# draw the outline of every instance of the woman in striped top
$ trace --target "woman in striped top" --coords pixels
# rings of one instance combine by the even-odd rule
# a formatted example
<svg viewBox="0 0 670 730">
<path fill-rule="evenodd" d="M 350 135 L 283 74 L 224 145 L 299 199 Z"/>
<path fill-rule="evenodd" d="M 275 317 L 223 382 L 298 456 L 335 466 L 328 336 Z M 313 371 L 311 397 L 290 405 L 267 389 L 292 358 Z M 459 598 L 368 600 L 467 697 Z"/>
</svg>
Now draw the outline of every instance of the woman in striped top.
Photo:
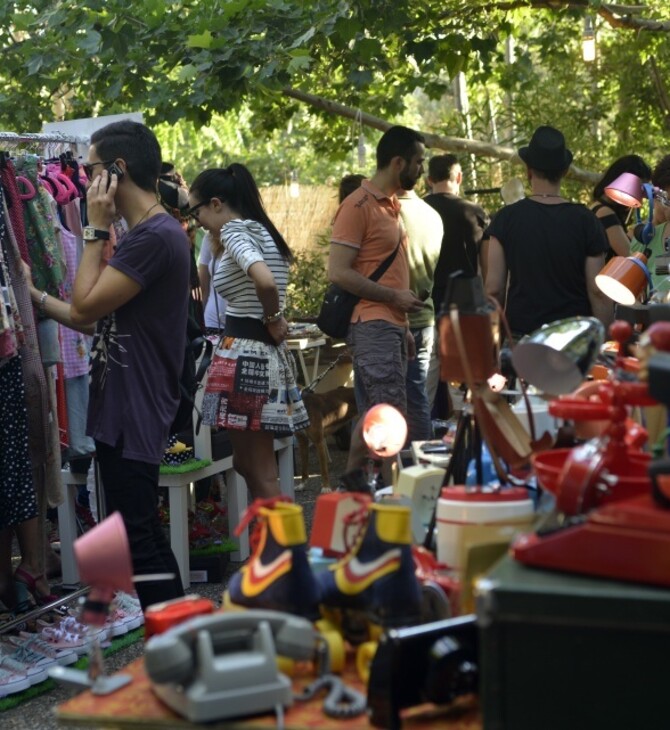
<svg viewBox="0 0 670 730">
<path fill-rule="evenodd" d="M 283 311 L 289 266 L 292 259 L 290 249 L 265 212 L 257 186 L 249 170 L 241 164 L 233 164 L 226 168 L 205 170 L 194 180 L 189 193 L 190 215 L 213 237 L 220 239 L 223 250 L 213 277 L 213 287 L 228 303 L 224 333 L 209 369 L 203 404 L 203 421 L 210 426 L 228 429 L 233 449 L 234 468 L 243 476 L 254 499 L 279 496 L 277 467 L 274 455 L 273 436 L 279 433 L 292 433 L 308 426 L 309 420 L 296 383 L 295 362 L 285 343 L 288 327 Z"/>
</svg>

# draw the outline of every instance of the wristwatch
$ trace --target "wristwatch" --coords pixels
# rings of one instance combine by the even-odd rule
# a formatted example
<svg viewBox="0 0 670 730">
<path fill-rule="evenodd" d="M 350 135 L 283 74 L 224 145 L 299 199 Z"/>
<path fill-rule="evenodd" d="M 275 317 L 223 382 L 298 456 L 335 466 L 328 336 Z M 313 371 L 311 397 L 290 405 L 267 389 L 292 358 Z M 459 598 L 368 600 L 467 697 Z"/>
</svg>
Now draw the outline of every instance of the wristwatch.
<svg viewBox="0 0 670 730">
<path fill-rule="evenodd" d="M 87 242 L 99 240 L 103 240 L 105 241 L 110 240 L 110 234 L 108 230 L 97 229 L 92 226 L 87 226 L 83 228 L 83 240 Z"/>
</svg>

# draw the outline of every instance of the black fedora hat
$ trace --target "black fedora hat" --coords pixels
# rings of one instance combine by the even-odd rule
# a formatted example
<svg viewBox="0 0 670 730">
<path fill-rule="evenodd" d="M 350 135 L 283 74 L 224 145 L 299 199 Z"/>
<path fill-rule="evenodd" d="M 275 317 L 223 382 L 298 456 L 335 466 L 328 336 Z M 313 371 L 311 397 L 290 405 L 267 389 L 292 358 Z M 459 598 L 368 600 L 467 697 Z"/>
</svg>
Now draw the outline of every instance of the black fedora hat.
<svg viewBox="0 0 670 730">
<path fill-rule="evenodd" d="M 573 158 L 571 151 L 566 148 L 564 135 L 558 130 L 550 126 L 540 126 L 534 132 L 529 145 L 519 149 L 519 157 L 530 167 L 542 171 L 552 172 L 567 169 Z"/>
</svg>

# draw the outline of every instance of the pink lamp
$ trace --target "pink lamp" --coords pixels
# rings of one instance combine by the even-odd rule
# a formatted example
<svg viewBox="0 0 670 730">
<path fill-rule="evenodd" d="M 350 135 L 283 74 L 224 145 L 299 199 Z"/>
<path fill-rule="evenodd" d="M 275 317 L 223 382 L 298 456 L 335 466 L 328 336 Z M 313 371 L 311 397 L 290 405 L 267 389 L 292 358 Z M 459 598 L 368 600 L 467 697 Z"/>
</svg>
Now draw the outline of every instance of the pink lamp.
<svg viewBox="0 0 670 730">
<path fill-rule="evenodd" d="M 104 626 L 114 594 L 117 590 L 129 592 L 133 590 L 133 579 L 131 557 L 127 533 L 120 513 L 115 512 L 76 540 L 73 547 L 82 582 L 90 585 L 91 589 L 82 607 L 81 622 L 91 626 Z M 50 669 L 49 676 L 72 686 L 90 688 L 93 694 L 104 695 L 111 693 L 131 682 L 132 676 L 125 674 L 107 675 L 104 670 L 104 663 L 98 638 L 94 636 L 89 643 L 89 666 L 87 671 L 58 666 Z"/>
<path fill-rule="evenodd" d="M 628 207 L 635 208 L 641 207 L 643 201 L 647 196 L 645 188 L 649 191 L 650 196 L 665 206 L 670 206 L 670 201 L 665 191 L 657 187 L 643 183 L 642 179 L 633 173 L 624 172 L 607 186 L 604 190 L 605 194 L 613 201 Z"/>
<path fill-rule="evenodd" d="M 635 174 L 624 172 L 605 188 L 604 192 L 613 201 L 627 207 L 636 208 L 640 207 L 645 196 L 644 193 L 642 180 Z"/>
<path fill-rule="evenodd" d="M 134 589 L 132 567 L 127 533 L 120 512 L 114 512 L 94 528 L 77 539 L 73 545 L 82 583 L 90 585 L 89 600 L 85 603 L 82 617 L 85 623 L 101 625 L 105 623 L 108 607 L 116 591 L 132 593 Z M 87 607 L 88 603 L 93 607 L 99 607 L 98 612 Z"/>
</svg>

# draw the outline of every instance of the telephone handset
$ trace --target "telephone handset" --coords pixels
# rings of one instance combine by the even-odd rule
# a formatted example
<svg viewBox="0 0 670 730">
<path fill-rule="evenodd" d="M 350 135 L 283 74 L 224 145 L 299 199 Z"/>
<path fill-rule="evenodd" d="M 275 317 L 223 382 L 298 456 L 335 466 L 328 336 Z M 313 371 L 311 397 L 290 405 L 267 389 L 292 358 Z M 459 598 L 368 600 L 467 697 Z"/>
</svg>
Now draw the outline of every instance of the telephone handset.
<svg viewBox="0 0 670 730">
<path fill-rule="evenodd" d="M 293 700 L 290 680 L 276 670 L 276 654 L 299 660 L 319 659 L 323 643 L 310 621 L 296 616 L 271 610 L 252 609 L 244 611 L 214 614 L 197 617 L 175 627 L 165 633 L 151 637 L 145 647 L 145 667 L 157 695 L 173 709 L 194 722 L 202 722 L 249 714 L 290 706 Z"/>
</svg>

